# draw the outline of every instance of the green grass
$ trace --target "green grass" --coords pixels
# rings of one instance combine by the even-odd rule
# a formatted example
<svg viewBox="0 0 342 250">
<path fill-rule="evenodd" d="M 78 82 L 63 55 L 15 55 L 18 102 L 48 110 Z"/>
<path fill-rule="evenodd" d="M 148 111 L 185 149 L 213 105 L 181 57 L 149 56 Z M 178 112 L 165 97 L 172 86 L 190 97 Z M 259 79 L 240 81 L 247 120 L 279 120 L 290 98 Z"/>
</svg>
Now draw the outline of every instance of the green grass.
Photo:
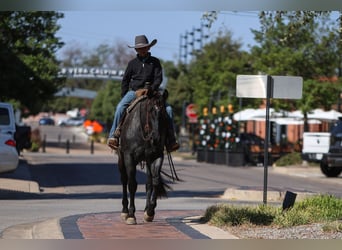
<svg viewBox="0 0 342 250">
<path fill-rule="evenodd" d="M 303 199 L 302 201 L 296 202 L 292 208 L 283 211 L 282 207 L 266 205 L 250 206 L 237 206 L 224 204 L 216 205 L 207 208 L 203 220 L 204 221 L 219 227 L 236 226 L 244 225 L 265 226 L 288 227 L 316 223 L 324 223 L 323 230 L 330 231 L 342 231 L 342 222 L 337 220 L 342 220 L 342 199 L 337 198 L 329 195 L 316 195 Z"/>
</svg>

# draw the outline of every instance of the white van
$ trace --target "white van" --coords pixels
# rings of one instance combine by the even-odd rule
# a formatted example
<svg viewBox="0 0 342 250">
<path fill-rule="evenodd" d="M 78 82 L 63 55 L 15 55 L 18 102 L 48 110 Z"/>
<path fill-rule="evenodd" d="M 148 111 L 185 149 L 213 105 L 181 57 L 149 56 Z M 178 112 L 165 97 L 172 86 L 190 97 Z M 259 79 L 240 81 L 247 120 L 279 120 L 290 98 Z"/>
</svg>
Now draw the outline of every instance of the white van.
<svg viewBox="0 0 342 250">
<path fill-rule="evenodd" d="M 0 102 L 0 173 L 9 172 L 14 171 L 18 167 L 19 159 L 18 153 L 16 149 L 16 142 L 14 138 L 15 133 L 16 129 L 15 122 L 15 118 L 12 105 L 7 103 Z"/>
</svg>

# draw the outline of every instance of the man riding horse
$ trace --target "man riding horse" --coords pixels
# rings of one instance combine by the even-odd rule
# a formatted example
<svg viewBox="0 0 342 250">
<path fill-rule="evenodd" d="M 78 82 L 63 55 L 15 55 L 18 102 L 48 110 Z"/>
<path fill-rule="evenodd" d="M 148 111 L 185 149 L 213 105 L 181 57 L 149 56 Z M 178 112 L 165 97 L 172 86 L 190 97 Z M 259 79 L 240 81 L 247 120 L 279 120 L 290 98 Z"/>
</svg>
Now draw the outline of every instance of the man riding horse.
<svg viewBox="0 0 342 250">
<path fill-rule="evenodd" d="M 135 45 L 127 47 L 136 49 L 137 56 L 129 62 L 122 79 L 121 88 L 121 100 L 117 106 L 114 116 L 112 128 L 111 128 L 107 142 L 107 145 L 112 149 L 117 150 L 119 146 L 120 128 L 120 122 L 129 104 L 138 97 L 144 95 L 149 95 L 153 92 L 158 90 L 163 80 L 162 67 L 158 58 L 151 56 L 150 48 L 156 44 L 157 40 L 155 39 L 150 43 L 145 35 L 140 35 L 135 37 Z M 170 106 L 168 105 L 166 110 L 168 115 L 168 125 L 166 145 L 166 150 L 169 152 L 179 149 L 179 145 L 176 139 L 175 135 L 172 110 Z"/>
</svg>

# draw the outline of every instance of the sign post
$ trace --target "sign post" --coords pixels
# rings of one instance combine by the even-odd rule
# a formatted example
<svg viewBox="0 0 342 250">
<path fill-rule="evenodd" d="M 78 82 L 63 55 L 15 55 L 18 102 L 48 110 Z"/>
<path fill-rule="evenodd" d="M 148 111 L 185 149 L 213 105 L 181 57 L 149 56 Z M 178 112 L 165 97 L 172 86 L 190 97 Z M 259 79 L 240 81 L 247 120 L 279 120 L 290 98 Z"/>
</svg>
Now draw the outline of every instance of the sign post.
<svg viewBox="0 0 342 250">
<path fill-rule="evenodd" d="M 237 75 L 236 93 L 237 97 L 244 98 L 266 98 L 265 132 L 264 155 L 264 176 L 263 199 L 263 203 L 267 205 L 267 194 L 268 172 L 268 163 L 269 155 L 268 148 L 270 137 L 270 121 L 269 117 L 270 103 L 270 98 L 289 99 L 298 99 L 302 98 L 302 88 L 303 82 L 302 77 L 286 76 L 255 75 Z"/>
</svg>

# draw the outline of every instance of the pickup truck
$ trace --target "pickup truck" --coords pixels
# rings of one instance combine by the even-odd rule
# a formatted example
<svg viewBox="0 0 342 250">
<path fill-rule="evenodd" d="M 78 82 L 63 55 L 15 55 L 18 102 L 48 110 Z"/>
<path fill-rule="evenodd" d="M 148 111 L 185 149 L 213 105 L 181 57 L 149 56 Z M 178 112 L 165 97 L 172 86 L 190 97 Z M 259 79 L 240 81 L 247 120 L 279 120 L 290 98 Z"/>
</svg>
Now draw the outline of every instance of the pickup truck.
<svg viewBox="0 0 342 250">
<path fill-rule="evenodd" d="M 320 162 L 322 159 L 324 154 L 329 152 L 330 143 L 330 139 L 331 135 L 330 132 L 304 132 L 303 135 L 302 159 L 311 162 Z"/>
<path fill-rule="evenodd" d="M 320 167 L 322 172 L 328 177 L 336 177 L 340 175 L 342 171 L 342 121 L 340 118 L 332 128 L 331 131 L 331 137 L 330 144 L 328 152 L 323 154 L 322 160 L 320 162 Z"/>
</svg>

